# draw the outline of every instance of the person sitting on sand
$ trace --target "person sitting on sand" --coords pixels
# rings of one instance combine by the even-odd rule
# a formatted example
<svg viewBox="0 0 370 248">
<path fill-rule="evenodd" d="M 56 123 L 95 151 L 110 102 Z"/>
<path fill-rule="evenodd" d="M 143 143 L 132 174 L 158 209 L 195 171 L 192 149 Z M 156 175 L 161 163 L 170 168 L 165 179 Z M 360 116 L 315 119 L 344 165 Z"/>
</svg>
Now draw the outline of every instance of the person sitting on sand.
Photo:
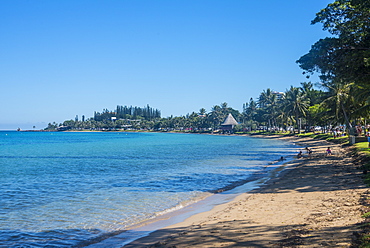
<svg viewBox="0 0 370 248">
<path fill-rule="evenodd" d="M 332 152 L 329 146 L 326 151 L 326 155 L 329 156 L 327 155 L 332 155 Z"/>
<path fill-rule="evenodd" d="M 297 154 L 297 158 L 301 158 L 302 156 L 302 151 L 299 151 L 298 156 Z"/>
</svg>

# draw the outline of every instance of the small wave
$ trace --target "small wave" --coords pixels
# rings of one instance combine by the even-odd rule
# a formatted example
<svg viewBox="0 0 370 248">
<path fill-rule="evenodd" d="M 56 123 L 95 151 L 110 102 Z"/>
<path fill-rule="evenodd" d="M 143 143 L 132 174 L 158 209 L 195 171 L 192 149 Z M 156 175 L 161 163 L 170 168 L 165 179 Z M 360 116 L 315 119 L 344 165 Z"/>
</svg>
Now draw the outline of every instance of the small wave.
<svg viewBox="0 0 370 248">
<path fill-rule="evenodd" d="M 164 215 L 184 208 L 192 204 L 200 201 L 204 199 L 211 194 L 203 194 L 202 196 L 197 198 L 185 201 L 182 202 L 175 206 L 171 208 L 166 209 L 162 211 L 156 212 L 155 215 L 156 217 Z"/>
</svg>

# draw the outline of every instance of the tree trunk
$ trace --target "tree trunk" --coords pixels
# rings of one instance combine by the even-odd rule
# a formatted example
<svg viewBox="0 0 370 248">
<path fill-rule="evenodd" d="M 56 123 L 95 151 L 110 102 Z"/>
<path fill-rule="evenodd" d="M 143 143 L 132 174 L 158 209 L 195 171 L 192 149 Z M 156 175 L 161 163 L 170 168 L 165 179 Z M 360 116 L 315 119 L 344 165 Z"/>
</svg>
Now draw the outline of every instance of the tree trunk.
<svg viewBox="0 0 370 248">
<path fill-rule="evenodd" d="M 350 145 L 353 145 L 355 143 L 354 138 L 351 138 L 352 135 L 354 137 L 355 134 L 352 126 L 350 122 L 346 112 L 344 108 L 343 104 L 341 104 L 341 107 L 344 115 L 347 128 L 347 130 L 346 130 L 349 137 L 349 141 Z"/>
<path fill-rule="evenodd" d="M 299 124 L 300 126 L 299 119 L 299 118 L 297 114 L 296 115 L 295 117 L 298 131 L 298 134 L 300 134 L 300 128 Z"/>
</svg>

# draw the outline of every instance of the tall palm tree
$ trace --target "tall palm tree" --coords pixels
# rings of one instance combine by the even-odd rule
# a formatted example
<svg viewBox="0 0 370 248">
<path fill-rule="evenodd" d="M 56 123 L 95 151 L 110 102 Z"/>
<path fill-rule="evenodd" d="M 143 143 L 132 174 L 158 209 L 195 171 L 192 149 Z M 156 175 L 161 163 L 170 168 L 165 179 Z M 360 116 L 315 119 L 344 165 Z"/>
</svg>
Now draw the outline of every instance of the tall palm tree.
<svg viewBox="0 0 370 248">
<path fill-rule="evenodd" d="M 199 111 L 200 116 L 201 115 L 205 115 L 206 113 L 206 109 L 205 108 L 201 108 Z"/>
<path fill-rule="evenodd" d="M 309 102 L 310 107 L 313 107 L 314 105 L 322 103 L 322 102 L 325 98 L 324 97 L 324 92 L 320 90 L 317 90 L 313 88 L 313 84 L 310 82 L 302 82 L 300 88 L 303 94 L 305 95 Z M 314 125 L 313 120 L 315 118 L 311 115 L 315 112 L 308 111 L 306 118 L 307 122 L 310 126 Z"/>
<path fill-rule="evenodd" d="M 353 114 L 359 109 L 362 104 L 360 99 L 355 99 L 356 92 L 359 88 L 353 83 L 348 83 L 341 81 L 332 81 L 327 83 L 323 83 L 322 86 L 328 90 L 328 97 L 321 103 L 331 109 L 338 124 L 339 123 L 346 123 L 347 129 L 348 134 L 353 135 L 354 131 L 352 125 L 353 118 Z"/>
<path fill-rule="evenodd" d="M 300 87 L 302 92 L 307 98 L 309 100 L 310 104 L 314 101 L 314 95 L 313 84 L 310 82 L 302 82 Z"/>
<path fill-rule="evenodd" d="M 213 129 L 217 129 L 220 125 L 222 120 L 222 108 L 218 105 L 216 105 L 212 107 L 211 112 L 209 115 L 209 119 L 212 124 Z"/>
<path fill-rule="evenodd" d="M 260 95 L 258 99 L 258 103 L 260 108 L 265 108 L 269 103 L 270 105 L 272 95 L 273 95 L 271 90 L 269 87 L 267 90 L 263 90 L 263 91 Z"/>
<path fill-rule="evenodd" d="M 370 111 L 370 101 L 369 94 L 370 90 L 369 87 L 353 83 L 348 83 L 341 80 L 337 80 L 327 83 L 323 83 L 323 87 L 325 87 L 328 91 L 328 96 L 326 100 L 322 104 L 327 107 L 331 108 L 336 121 L 340 124 L 345 123 L 347 127 L 347 133 L 350 135 L 354 135 L 355 133 L 352 123 L 355 123 L 357 120 L 369 117 Z"/>
<path fill-rule="evenodd" d="M 255 116 L 257 113 L 257 103 L 252 99 L 254 98 L 250 98 L 250 99 L 249 103 L 245 103 L 243 106 L 243 115 L 245 120 L 249 121 L 253 121 L 255 120 Z"/>
<path fill-rule="evenodd" d="M 309 105 L 309 101 L 300 88 L 295 87 L 291 86 L 289 90 L 285 92 L 284 105 L 284 110 L 288 116 L 293 116 L 295 120 L 297 128 L 298 128 L 298 133 L 300 133 L 301 129 L 300 125 L 300 121 L 299 121 L 301 117 L 305 117 L 308 110 Z"/>
<path fill-rule="evenodd" d="M 267 88 L 269 89 L 263 91 L 260 95 L 259 100 L 259 106 L 263 109 L 265 113 L 264 115 L 265 119 L 268 124 L 269 128 L 270 129 L 272 125 L 276 125 L 276 118 L 278 115 L 278 102 L 277 95 L 272 92 L 270 88 Z"/>
<path fill-rule="evenodd" d="M 250 131 L 251 129 L 252 131 L 253 123 L 254 125 L 256 121 L 257 109 L 257 104 L 253 99 L 251 97 L 249 103 L 247 103 L 243 104 L 243 111 L 242 116 L 243 120 L 243 124 L 247 124 L 248 123 Z"/>
</svg>

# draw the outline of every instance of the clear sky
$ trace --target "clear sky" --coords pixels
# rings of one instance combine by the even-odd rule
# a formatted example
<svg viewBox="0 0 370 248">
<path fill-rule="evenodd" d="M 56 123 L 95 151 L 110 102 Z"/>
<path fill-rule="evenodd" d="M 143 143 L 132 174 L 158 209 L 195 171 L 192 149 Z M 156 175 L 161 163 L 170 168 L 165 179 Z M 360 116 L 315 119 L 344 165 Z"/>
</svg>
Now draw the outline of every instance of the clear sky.
<svg viewBox="0 0 370 248">
<path fill-rule="evenodd" d="M 31 129 L 34 124 L 37 130 L 46 127 L 49 122 L 62 122 L 80 116 L 92 117 L 94 112 L 105 109 L 114 110 L 117 105 L 149 106 L 161 110 L 163 117 L 185 115 L 204 107 L 209 112 L 213 106 L 226 102 L 234 109 L 242 110 L 242 105 L 252 97 L 256 100 L 262 91 L 268 88 L 278 91 L 284 91 L 292 85 L 298 86 L 307 80 L 295 61 L 305 54 L 316 41 L 328 35 L 319 25 L 309 25 L 316 13 L 333 1 L 326 0 L 267 0 L 263 1 L 243 0 L 69 0 L 58 1 L 1 0 L 0 5 L 0 79 L 1 87 L 0 110 L 0 129 Z"/>
</svg>

